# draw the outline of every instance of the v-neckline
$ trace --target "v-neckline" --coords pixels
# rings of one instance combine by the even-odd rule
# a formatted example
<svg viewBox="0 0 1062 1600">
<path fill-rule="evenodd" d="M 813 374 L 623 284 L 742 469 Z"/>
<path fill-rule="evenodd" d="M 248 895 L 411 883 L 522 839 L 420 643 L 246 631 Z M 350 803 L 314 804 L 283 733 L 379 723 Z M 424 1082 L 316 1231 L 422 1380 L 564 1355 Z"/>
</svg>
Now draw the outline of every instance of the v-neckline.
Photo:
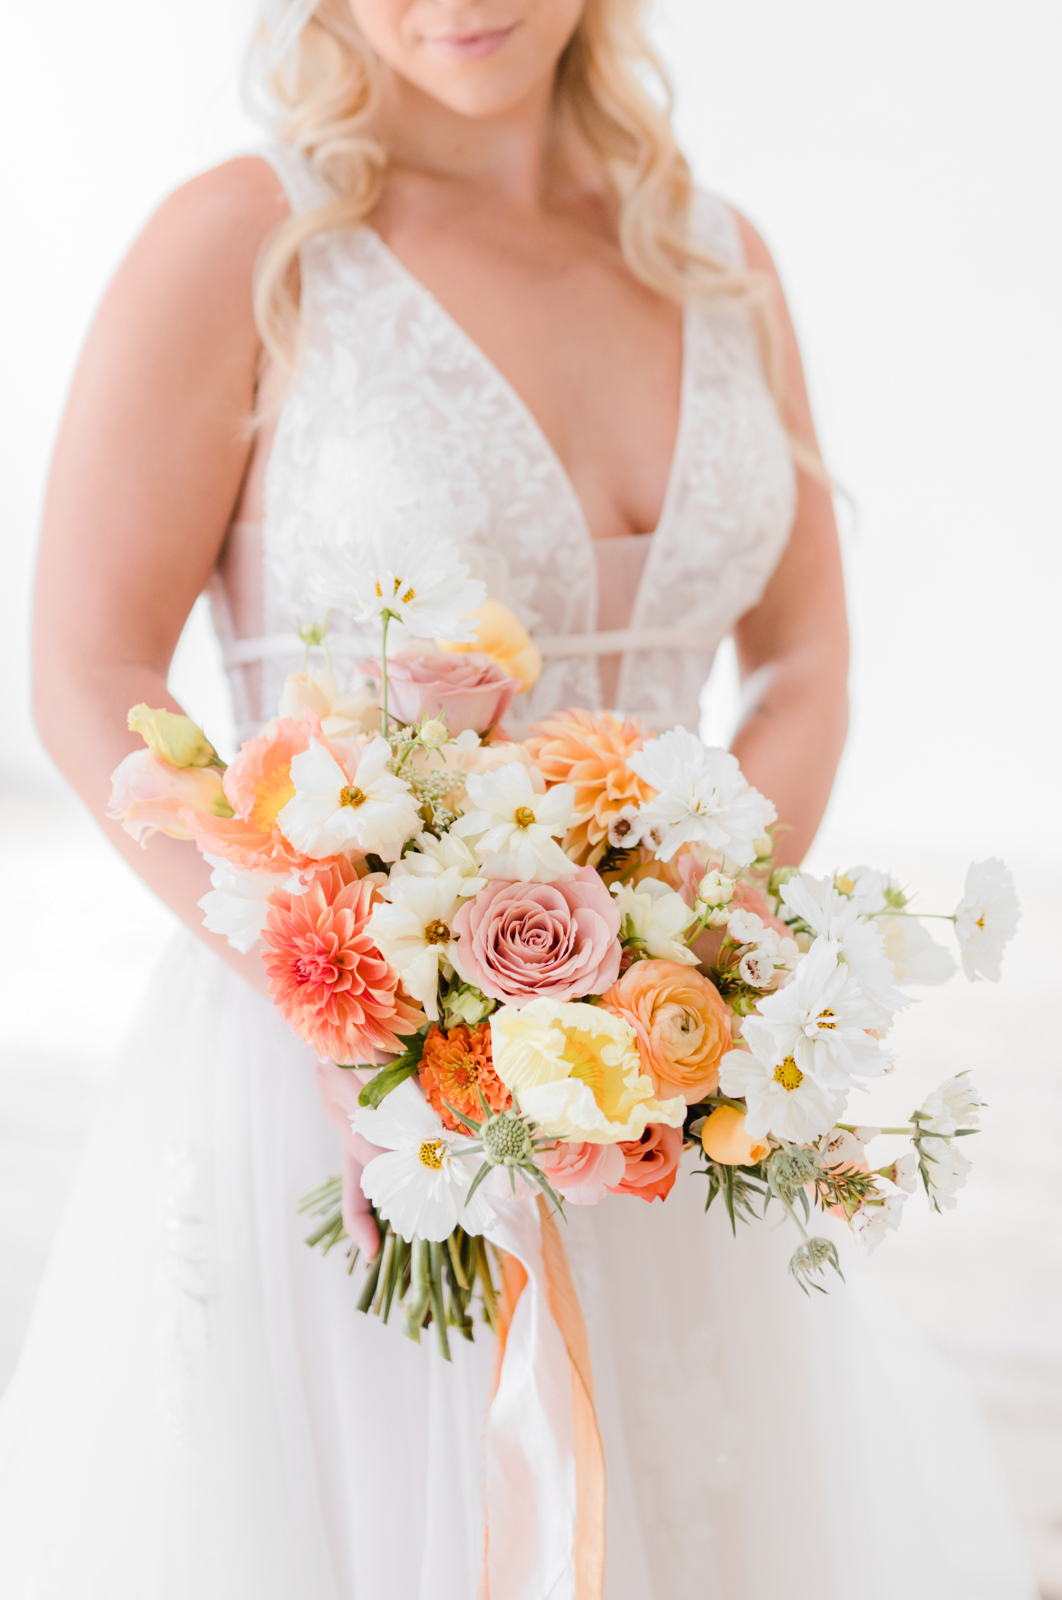
<svg viewBox="0 0 1062 1600">
<path fill-rule="evenodd" d="M 474 338 L 428 287 L 401 259 L 370 224 L 362 224 L 363 230 L 395 274 L 401 277 L 433 311 L 454 337 L 464 345 L 501 391 L 533 437 L 541 455 L 549 464 L 564 490 L 580 534 L 591 548 L 610 543 L 608 538 L 598 539 L 593 535 L 583 504 L 569 472 L 533 411 L 516 388 Z M 669 519 L 683 465 L 685 437 L 689 410 L 687 393 L 691 370 L 690 349 L 690 319 L 688 303 L 682 306 L 682 339 L 679 409 L 675 439 L 660 513 L 655 530 L 634 536 L 650 541 L 650 553 Z M 644 569 L 632 610 L 634 616 L 645 577 Z"/>
</svg>

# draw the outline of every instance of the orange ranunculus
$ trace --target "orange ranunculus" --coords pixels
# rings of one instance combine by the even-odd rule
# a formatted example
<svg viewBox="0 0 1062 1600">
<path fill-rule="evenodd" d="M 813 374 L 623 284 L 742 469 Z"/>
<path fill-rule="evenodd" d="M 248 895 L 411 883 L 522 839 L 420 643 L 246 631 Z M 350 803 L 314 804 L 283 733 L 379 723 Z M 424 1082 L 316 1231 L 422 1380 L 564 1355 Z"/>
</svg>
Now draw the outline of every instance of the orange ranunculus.
<svg viewBox="0 0 1062 1600">
<path fill-rule="evenodd" d="M 722 1106 L 716 1108 L 708 1117 L 701 1132 L 701 1142 L 706 1154 L 712 1159 L 725 1165 L 752 1166 L 766 1158 L 770 1147 L 766 1142 L 752 1139 L 746 1132 L 746 1115 L 734 1107 Z"/>
<path fill-rule="evenodd" d="M 694 968 L 662 960 L 636 961 L 603 996 L 602 1005 L 634 1027 L 644 1070 L 651 1076 L 658 1097 L 681 1096 L 689 1105 L 717 1089 L 720 1058 L 732 1047 L 730 1013 L 715 986 Z"/>
<path fill-rule="evenodd" d="M 462 1024 L 445 1031 L 434 1022 L 427 1033 L 419 1071 L 420 1084 L 426 1096 L 447 1127 L 455 1131 L 468 1132 L 447 1108 L 446 1102 L 477 1123 L 484 1116 L 479 1097 L 481 1091 L 491 1110 L 498 1112 L 508 1109 L 512 1103 L 511 1093 L 501 1081 L 493 1067 L 490 1024 L 484 1023 L 474 1029 Z"/>
<path fill-rule="evenodd" d="M 576 789 L 573 825 L 563 844 L 568 854 L 581 863 L 595 865 L 607 848 L 609 827 L 625 807 L 636 806 L 653 797 L 656 792 L 627 766 L 627 758 L 643 747 L 646 737 L 637 718 L 620 719 L 608 713 L 569 709 L 535 725 L 526 745 L 548 784 L 568 783 Z"/>
</svg>

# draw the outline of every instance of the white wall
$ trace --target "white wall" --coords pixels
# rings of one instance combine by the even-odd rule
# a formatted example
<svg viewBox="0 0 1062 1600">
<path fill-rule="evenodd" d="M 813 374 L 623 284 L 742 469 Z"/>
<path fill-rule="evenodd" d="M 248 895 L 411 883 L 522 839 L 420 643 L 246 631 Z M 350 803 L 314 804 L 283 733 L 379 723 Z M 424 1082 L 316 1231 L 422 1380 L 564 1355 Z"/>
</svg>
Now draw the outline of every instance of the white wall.
<svg viewBox="0 0 1062 1600">
<path fill-rule="evenodd" d="M 1060 776 L 1054 710 L 1059 684 L 1052 641 L 1059 589 L 1059 311 L 1062 132 L 1056 81 L 1062 14 L 1055 0 L 891 0 L 888 6 L 833 0 L 659 0 L 657 33 L 678 85 L 680 129 L 701 178 L 745 208 L 776 251 L 803 339 L 828 462 L 860 508 L 847 548 L 856 627 L 855 728 L 833 814 L 881 837 L 1012 854 L 1059 850 L 1041 818 Z M 47 7 L 22 4 L 7 29 L 7 69 L 0 113 L 4 216 L 20 224 L 0 262 L 0 302 L 8 308 L 0 420 L 4 465 L 0 661 L 15 719 L 0 760 L 11 779 L 45 771 L 25 714 L 26 594 L 43 474 L 65 384 L 89 313 L 115 260 L 159 195 L 183 176 L 258 137 L 237 106 L 238 66 L 254 0 L 184 0 L 180 6 L 124 0 L 92 5 L 56 0 Z"/>
</svg>

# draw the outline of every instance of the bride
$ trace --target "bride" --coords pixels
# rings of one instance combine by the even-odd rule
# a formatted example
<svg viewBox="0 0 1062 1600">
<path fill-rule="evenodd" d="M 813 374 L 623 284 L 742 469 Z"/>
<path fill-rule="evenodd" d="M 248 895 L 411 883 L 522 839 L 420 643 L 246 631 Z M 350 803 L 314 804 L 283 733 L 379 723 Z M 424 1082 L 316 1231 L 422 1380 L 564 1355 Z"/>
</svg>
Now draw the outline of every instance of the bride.
<svg viewBox="0 0 1062 1600">
<path fill-rule="evenodd" d="M 169 659 L 195 597 L 209 587 L 243 738 L 272 713 L 313 611 L 304 586 L 309 545 L 418 520 L 460 540 L 464 559 L 533 633 L 545 667 L 513 714 L 522 728 L 558 707 L 617 704 L 653 729 L 696 724 L 698 697 L 719 641 L 732 633 L 749 696 L 735 753 L 786 823 L 782 857 L 798 863 L 818 827 L 845 735 L 847 645 L 841 562 L 791 326 L 767 249 L 739 213 L 691 185 L 640 29 L 641 0 L 300 0 L 266 8 L 256 58 L 276 110 L 277 144 L 198 177 L 164 202 L 121 268 L 92 328 L 69 401 L 47 497 L 37 610 L 37 716 L 48 748 L 98 819 L 105 816 L 109 774 L 131 747 L 126 708 L 166 704 Z M 90 1139 L 0 1422 L 0 1594 L 20 1600 L 474 1600 L 483 1544 L 480 1441 L 493 1353 L 486 1329 L 448 1365 L 357 1310 L 358 1279 L 304 1248 L 297 1199 L 337 1167 L 341 1150 L 313 1087 L 313 1060 L 272 1011 L 258 954 L 240 955 L 201 925 L 207 869 L 192 848 L 157 836 L 145 853 L 106 821 L 112 842 L 189 929 L 152 990 L 119 1081 Z M 762 1228 L 734 1240 L 690 1177 L 659 1208 L 626 1200 L 571 1213 L 565 1237 L 589 1331 L 609 1479 L 606 1600 L 878 1600 L 1026 1600 L 1032 1589 L 978 1423 L 946 1370 L 850 1287 L 807 1304 L 783 1270 L 791 1241 Z M 348 674 L 363 642 L 355 633 L 335 649 Z M 575 1600 L 568 1582 L 520 1600 Z"/>
</svg>

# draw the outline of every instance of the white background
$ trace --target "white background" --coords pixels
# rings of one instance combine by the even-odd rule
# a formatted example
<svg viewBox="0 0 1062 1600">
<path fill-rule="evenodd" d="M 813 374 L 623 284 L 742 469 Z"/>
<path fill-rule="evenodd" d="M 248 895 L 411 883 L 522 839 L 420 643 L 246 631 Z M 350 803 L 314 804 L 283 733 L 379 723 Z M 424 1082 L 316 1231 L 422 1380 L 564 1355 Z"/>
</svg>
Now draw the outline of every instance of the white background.
<svg viewBox="0 0 1062 1600">
<path fill-rule="evenodd" d="M 1028 916 L 1000 988 L 935 993 L 900 1032 L 906 1063 L 920 1082 L 974 1064 L 993 1101 L 974 1185 L 957 1215 L 912 1223 L 873 1263 L 883 1290 L 963 1364 L 985 1404 L 1032 1539 L 1044 1592 L 1062 1596 L 1062 1299 L 1057 1134 L 1061 1116 L 1056 1023 L 1049 996 L 1062 960 L 1055 910 L 1062 882 L 1058 821 L 1060 336 L 1062 131 L 1057 84 L 1062 18 L 1057 0 L 664 0 L 656 33 L 677 85 L 679 129 L 700 179 L 740 205 L 765 234 L 780 265 L 803 343 L 827 461 L 853 502 L 844 537 L 857 644 L 853 735 L 817 858 L 830 865 L 862 858 L 917 874 L 945 910 L 957 899 L 964 853 L 1005 855 L 1015 863 Z M 5 308 L 0 406 L 0 639 L 3 928 L 4 1058 L 0 1078 L 0 1261 L 8 1287 L 0 1319 L 0 1384 L 11 1364 L 69 1171 L 145 970 L 166 937 L 166 919 L 69 806 L 33 736 L 26 704 L 27 602 L 43 475 L 65 388 L 90 311 L 117 259 L 163 191 L 261 136 L 238 107 L 239 60 L 254 8 L 249 0 L 53 0 L 46 6 L 21 2 L 6 21 L 0 136 L 6 247 L 0 258 L 0 304 Z M 178 678 L 192 709 L 217 729 L 224 719 L 202 628 L 185 642 Z M 724 665 L 708 720 L 722 728 L 730 709 Z"/>
</svg>

